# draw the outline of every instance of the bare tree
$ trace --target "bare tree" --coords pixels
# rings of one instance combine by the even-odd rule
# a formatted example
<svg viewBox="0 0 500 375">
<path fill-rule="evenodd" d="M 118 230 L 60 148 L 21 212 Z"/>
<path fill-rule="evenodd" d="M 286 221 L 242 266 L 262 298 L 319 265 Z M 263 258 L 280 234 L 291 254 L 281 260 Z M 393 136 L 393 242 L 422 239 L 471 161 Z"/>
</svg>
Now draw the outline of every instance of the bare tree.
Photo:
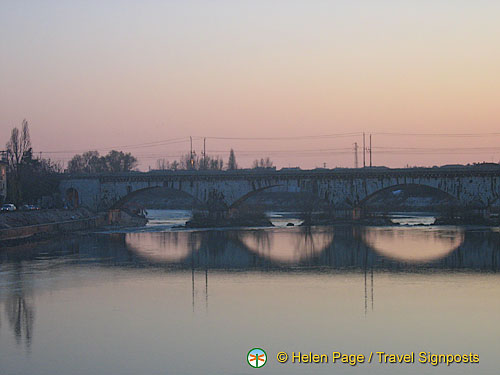
<svg viewBox="0 0 500 375">
<path fill-rule="evenodd" d="M 170 169 L 170 162 L 164 158 L 160 158 L 162 159 L 157 159 L 157 170 L 166 170 Z"/>
<path fill-rule="evenodd" d="M 252 168 L 256 169 L 257 168 L 273 168 L 273 163 L 269 157 L 264 158 L 266 159 L 262 158 L 261 157 L 260 162 L 257 158 L 252 164 Z"/>
<path fill-rule="evenodd" d="M 174 171 L 179 169 L 180 168 L 179 163 L 177 160 L 175 160 L 171 163 L 170 167 L 173 171 L 174 169 Z"/>
<path fill-rule="evenodd" d="M 12 129 L 10 138 L 6 145 L 9 169 L 11 175 L 10 182 L 8 186 L 10 198 L 15 202 L 18 203 L 21 199 L 20 169 L 24 159 L 29 157 L 31 160 L 32 153 L 28 122 L 24 119 L 22 123 L 21 131 L 16 127 Z"/>
<path fill-rule="evenodd" d="M 19 169 L 20 164 L 22 163 L 23 159 L 31 149 L 31 145 L 28 122 L 24 119 L 22 123 L 21 133 L 17 127 L 12 129 L 10 138 L 6 145 L 10 169 L 15 173 L 17 173 Z"/>
</svg>

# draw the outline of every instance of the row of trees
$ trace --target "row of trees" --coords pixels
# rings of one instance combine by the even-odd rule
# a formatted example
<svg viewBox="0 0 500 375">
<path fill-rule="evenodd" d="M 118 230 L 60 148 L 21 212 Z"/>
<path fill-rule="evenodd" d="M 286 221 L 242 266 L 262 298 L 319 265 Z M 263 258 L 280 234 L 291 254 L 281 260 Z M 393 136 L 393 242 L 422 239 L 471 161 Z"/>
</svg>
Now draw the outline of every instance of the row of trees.
<svg viewBox="0 0 500 375">
<path fill-rule="evenodd" d="M 117 172 L 127 172 L 133 170 L 138 164 L 137 159 L 129 153 L 125 153 L 121 151 L 112 150 L 106 156 L 101 156 L 98 151 L 88 151 L 80 155 L 80 154 L 75 155 L 68 163 L 67 171 L 70 173 L 94 173 Z"/>
<path fill-rule="evenodd" d="M 50 196 L 56 193 L 59 180 L 59 174 L 64 171 L 62 165 L 54 162 L 47 158 L 34 157 L 31 141 L 28 122 L 24 119 L 20 128 L 14 127 L 11 132 L 10 138 L 6 145 L 6 151 L 8 162 L 8 200 L 16 204 L 37 202 L 43 196 Z M 67 173 L 87 173 L 126 172 L 134 170 L 138 164 L 138 160 L 130 153 L 125 153 L 121 151 L 112 150 L 107 154 L 101 156 L 98 151 L 88 151 L 82 154 L 75 155 L 67 164 Z M 178 161 L 170 162 L 164 159 L 158 159 L 156 168 L 160 170 L 238 170 L 234 149 L 231 149 L 226 165 L 220 156 L 200 156 L 195 153 L 185 155 Z M 273 162 L 268 158 L 253 161 L 252 168 L 273 168 Z"/>
<path fill-rule="evenodd" d="M 6 154 L 8 163 L 7 176 L 7 200 L 17 205 L 38 203 L 42 197 L 54 197 L 58 192 L 58 187 L 60 176 L 64 171 L 62 164 L 53 162 L 50 158 L 34 157 L 28 122 L 24 119 L 20 128 L 14 127 L 11 132 L 10 138 L 6 144 Z M 137 167 L 137 159 L 129 153 L 124 153 L 120 151 L 113 150 L 101 157 L 97 151 L 89 151 L 80 155 L 76 155 L 69 161 L 67 171 L 71 173 L 127 172 Z"/>
<path fill-rule="evenodd" d="M 182 156 L 179 161 L 175 160 L 172 163 L 165 159 L 158 159 L 156 167 L 157 170 L 224 170 L 224 160 L 219 156 L 200 156 L 193 152 L 192 155 L 189 153 Z M 273 163 L 269 157 L 257 159 L 252 163 L 252 169 L 263 168 L 272 168 L 274 167 Z M 239 169 L 233 148 L 230 152 L 226 167 L 227 170 L 235 170 Z"/>
<path fill-rule="evenodd" d="M 261 168 L 272 168 L 274 167 L 273 163 L 269 157 L 264 158 L 266 159 L 262 158 L 260 160 L 256 159 L 252 164 L 252 168 L 254 169 Z"/>
<path fill-rule="evenodd" d="M 175 160 L 172 163 L 165 159 L 158 159 L 157 162 L 156 169 L 161 170 L 222 170 L 224 166 L 224 161 L 218 156 L 208 156 L 204 157 L 196 155 L 194 151 L 192 157 L 189 153 L 182 156 L 179 161 Z"/>
</svg>

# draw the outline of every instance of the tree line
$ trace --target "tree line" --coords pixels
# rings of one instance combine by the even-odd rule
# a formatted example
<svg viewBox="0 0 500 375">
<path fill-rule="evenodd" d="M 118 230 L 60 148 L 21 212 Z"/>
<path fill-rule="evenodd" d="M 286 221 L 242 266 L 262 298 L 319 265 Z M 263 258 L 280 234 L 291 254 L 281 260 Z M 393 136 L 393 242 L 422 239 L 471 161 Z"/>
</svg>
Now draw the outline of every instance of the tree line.
<svg viewBox="0 0 500 375">
<path fill-rule="evenodd" d="M 68 163 L 67 170 L 68 173 L 104 173 L 109 172 L 113 173 L 130 171 L 137 167 L 138 162 L 136 157 L 135 157 L 129 153 L 125 153 L 121 151 L 111 150 L 107 155 L 101 156 L 98 151 L 88 151 L 80 155 L 80 154 L 75 155 Z"/>
<path fill-rule="evenodd" d="M 158 159 L 156 165 L 156 170 L 235 170 L 240 169 L 236 159 L 235 152 L 231 148 L 226 166 L 224 160 L 219 156 L 202 155 L 202 156 L 196 154 L 196 152 L 185 154 L 178 160 L 171 162 L 165 159 Z M 270 157 L 263 158 L 254 160 L 251 168 L 255 169 L 262 168 L 273 168 L 274 165 Z"/>
<path fill-rule="evenodd" d="M 23 120 L 20 128 L 14 127 L 11 131 L 10 137 L 6 145 L 6 155 L 8 164 L 7 173 L 7 200 L 18 205 L 25 203 L 33 204 L 38 202 L 43 196 L 53 196 L 57 195 L 60 176 L 63 172 L 83 174 L 96 173 L 108 173 L 129 172 L 137 169 L 138 159 L 130 153 L 114 150 L 109 151 L 106 155 L 100 155 L 98 151 L 88 151 L 81 154 L 77 154 L 72 157 L 64 170 L 62 163 L 53 161 L 49 158 L 35 157 L 32 147 L 28 121 Z M 156 170 L 235 170 L 239 169 L 234 150 L 231 149 L 226 164 L 220 156 L 198 155 L 194 152 L 183 155 L 179 160 L 169 161 L 165 159 L 157 159 Z M 274 168 L 273 161 L 268 157 L 254 160 L 251 168 Z"/>
</svg>

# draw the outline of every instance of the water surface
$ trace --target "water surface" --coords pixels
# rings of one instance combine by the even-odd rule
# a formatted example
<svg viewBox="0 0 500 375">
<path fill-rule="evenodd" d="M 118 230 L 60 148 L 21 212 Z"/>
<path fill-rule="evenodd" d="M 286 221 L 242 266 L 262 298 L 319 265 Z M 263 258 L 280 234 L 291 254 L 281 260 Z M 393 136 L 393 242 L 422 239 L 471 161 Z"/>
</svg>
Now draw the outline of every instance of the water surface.
<svg viewBox="0 0 500 375">
<path fill-rule="evenodd" d="M 437 227 L 286 227 L 221 230 L 180 230 L 172 228 L 190 217 L 188 213 L 159 213 L 147 228 L 119 233 L 100 233 L 65 238 L 0 250 L 0 374 L 253 374 L 257 371 L 267 374 L 442 374 L 497 374 L 499 362 L 500 312 L 500 237 L 498 232 L 485 228 Z M 366 364 L 355 366 L 279 364 L 274 357 L 278 351 L 330 353 L 334 350 L 349 353 L 428 351 L 436 353 L 476 353 L 480 355 L 480 365 L 392 365 Z M 269 358 L 265 368 L 256 371 L 246 364 L 246 354 L 253 346 L 267 350 Z"/>
</svg>

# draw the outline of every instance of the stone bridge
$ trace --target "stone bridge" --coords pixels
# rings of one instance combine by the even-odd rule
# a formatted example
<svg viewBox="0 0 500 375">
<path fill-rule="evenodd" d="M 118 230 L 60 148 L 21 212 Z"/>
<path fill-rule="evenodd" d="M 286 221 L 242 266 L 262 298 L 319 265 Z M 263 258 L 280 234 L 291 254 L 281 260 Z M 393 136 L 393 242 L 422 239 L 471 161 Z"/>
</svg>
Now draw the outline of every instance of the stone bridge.
<svg viewBox="0 0 500 375">
<path fill-rule="evenodd" d="M 85 206 L 94 210 L 103 210 L 119 206 L 132 196 L 146 189 L 162 187 L 178 190 L 187 193 L 203 203 L 215 192 L 224 199 L 225 204 L 230 208 L 235 207 L 247 198 L 258 192 L 273 188 L 274 191 L 309 193 L 326 201 L 334 208 L 361 208 L 366 200 L 381 191 L 409 185 L 420 185 L 441 191 L 454 198 L 458 205 L 465 207 L 486 208 L 493 204 L 498 198 L 500 193 L 500 167 L 483 168 L 475 166 L 456 168 L 423 168 L 391 169 L 387 168 L 298 170 L 292 169 L 273 170 L 195 171 L 134 172 L 118 174 L 78 175 L 65 175 L 60 184 L 60 190 L 65 200 L 75 206 Z"/>
</svg>

